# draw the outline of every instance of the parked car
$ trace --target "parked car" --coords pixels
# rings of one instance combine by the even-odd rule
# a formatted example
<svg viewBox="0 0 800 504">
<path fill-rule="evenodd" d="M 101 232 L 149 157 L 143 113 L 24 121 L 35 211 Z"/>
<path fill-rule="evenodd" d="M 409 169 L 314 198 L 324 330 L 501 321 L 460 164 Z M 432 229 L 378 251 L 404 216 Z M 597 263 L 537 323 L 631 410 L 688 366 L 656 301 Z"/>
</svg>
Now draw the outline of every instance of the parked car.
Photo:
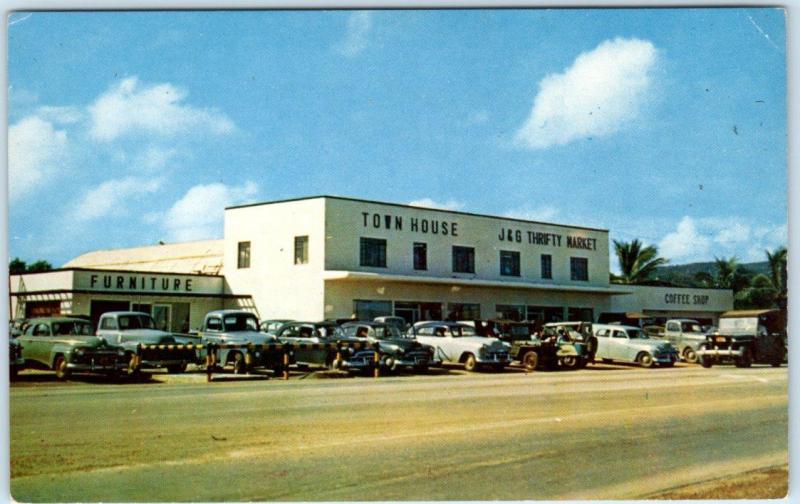
<svg viewBox="0 0 800 504">
<path fill-rule="evenodd" d="M 231 345 L 238 348 L 220 348 L 217 353 L 217 364 L 222 367 L 231 366 L 235 374 L 248 373 L 252 367 L 264 367 L 273 370 L 277 373 L 283 371 L 283 359 L 282 352 L 273 351 L 263 346 L 270 343 L 278 343 L 276 336 L 259 332 L 259 320 L 253 313 L 243 310 L 235 310 L 230 309 L 212 311 L 206 314 L 199 335 L 204 346 L 212 345 Z M 252 345 L 252 349 L 247 347 Z"/>
<path fill-rule="evenodd" d="M 787 337 L 786 328 L 786 312 L 778 310 L 744 310 L 724 312 L 720 317 L 718 329 L 706 335 L 706 341 L 697 352 L 703 367 L 710 367 L 717 363 L 732 362 L 738 367 L 750 367 L 753 363 L 768 364 L 779 368 L 786 356 Z"/>
<path fill-rule="evenodd" d="M 593 324 L 592 329 L 598 345 L 595 357 L 607 362 L 615 361 L 636 363 L 643 367 L 649 368 L 656 364 L 667 367 L 672 366 L 679 359 L 677 350 L 666 341 L 651 339 L 638 327 L 619 325 Z"/>
<path fill-rule="evenodd" d="M 9 337 L 9 377 L 10 381 L 14 381 L 17 377 L 19 371 L 23 370 L 25 366 L 25 362 L 21 352 L 22 348 L 17 337 Z"/>
<path fill-rule="evenodd" d="M 590 362 L 594 362 L 598 345 L 597 339 L 593 333 L 593 326 L 592 322 L 575 321 L 571 322 L 555 322 L 545 324 L 542 331 L 541 339 L 553 347 L 560 366 L 569 369 L 583 368 Z"/>
<path fill-rule="evenodd" d="M 666 323 L 662 331 L 655 332 L 649 334 L 651 337 L 662 338 L 674 346 L 678 351 L 681 358 L 687 362 L 692 363 L 698 362 L 697 352 L 706 341 L 706 333 L 703 329 L 702 325 L 697 321 L 692 319 L 669 319 Z"/>
<path fill-rule="evenodd" d="M 9 334 L 11 338 L 17 337 L 23 334 L 26 327 L 28 323 L 27 319 L 23 318 L 16 318 L 9 321 Z"/>
<path fill-rule="evenodd" d="M 424 345 L 412 338 L 406 337 L 393 324 L 376 322 L 348 322 L 339 328 L 345 337 L 362 339 L 377 346 L 379 354 L 379 360 L 381 367 L 390 370 L 406 369 L 418 372 L 425 372 L 429 366 L 438 364 L 433 357 L 434 351 L 432 347 Z M 346 368 L 350 366 L 349 360 L 345 360 L 342 365 Z"/>
<path fill-rule="evenodd" d="M 139 345 L 180 345 L 188 342 L 188 336 L 182 337 L 157 329 L 154 319 L 148 313 L 129 311 L 116 311 L 103 313 L 98 322 L 97 336 L 104 339 L 110 343 L 124 348 L 131 372 L 136 372 L 142 369 L 164 368 L 170 373 L 177 373 L 185 371 L 189 363 L 195 363 L 197 359 L 196 352 L 192 349 L 176 348 L 165 348 L 147 349 L 141 351 L 141 361 L 131 365 L 131 360 Z"/>
<path fill-rule="evenodd" d="M 408 329 L 409 325 L 403 317 L 397 316 L 381 316 L 373 318 L 373 322 L 377 322 L 391 324 L 397 327 L 397 328 L 401 333 L 405 333 Z"/>
<path fill-rule="evenodd" d="M 128 364 L 125 358 L 125 352 L 122 347 L 111 345 L 105 340 L 94 335 L 91 323 L 82 319 L 63 317 L 45 317 L 30 320 L 25 332 L 18 340 L 22 348 L 21 354 L 26 367 L 54 370 L 58 379 L 65 380 L 74 372 L 87 372 L 111 374 L 126 370 Z"/>
<path fill-rule="evenodd" d="M 501 370 L 511 362 L 508 350 L 510 346 L 496 338 L 480 337 L 474 327 L 461 323 L 441 321 L 422 321 L 414 324 L 409 330 L 407 334 L 415 338 L 419 342 L 434 348 L 434 358 L 443 362 L 462 363 L 467 371 L 475 371 L 482 367 L 489 367 L 496 370 Z"/>
<path fill-rule="evenodd" d="M 286 324 L 294 321 L 290 319 L 275 319 L 273 320 L 265 320 L 260 322 L 260 332 L 275 334 L 282 327 Z"/>
</svg>

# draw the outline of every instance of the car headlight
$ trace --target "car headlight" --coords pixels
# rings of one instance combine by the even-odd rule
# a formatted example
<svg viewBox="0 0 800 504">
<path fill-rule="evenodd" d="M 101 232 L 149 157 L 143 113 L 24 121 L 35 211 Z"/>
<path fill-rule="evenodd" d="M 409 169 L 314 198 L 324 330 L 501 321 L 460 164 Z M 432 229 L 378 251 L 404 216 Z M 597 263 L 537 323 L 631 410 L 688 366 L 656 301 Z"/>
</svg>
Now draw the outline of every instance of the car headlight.
<svg viewBox="0 0 800 504">
<path fill-rule="evenodd" d="M 76 355 L 78 356 L 82 356 L 85 354 L 85 350 L 82 348 L 78 348 L 75 352 Z"/>
<path fill-rule="evenodd" d="M 484 345 L 479 348 L 478 353 L 481 356 L 485 355 L 488 350 L 488 347 Z"/>
</svg>

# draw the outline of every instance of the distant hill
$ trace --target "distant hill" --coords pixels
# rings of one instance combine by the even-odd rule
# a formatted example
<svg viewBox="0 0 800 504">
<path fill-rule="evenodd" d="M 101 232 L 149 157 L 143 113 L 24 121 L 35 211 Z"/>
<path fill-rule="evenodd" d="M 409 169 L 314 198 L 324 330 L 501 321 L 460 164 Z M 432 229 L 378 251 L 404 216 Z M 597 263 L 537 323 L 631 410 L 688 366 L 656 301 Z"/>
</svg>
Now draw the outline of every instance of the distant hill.
<svg viewBox="0 0 800 504">
<path fill-rule="evenodd" d="M 705 272 L 714 276 L 717 271 L 714 262 L 700 262 L 678 265 L 670 265 L 658 267 L 652 277 L 663 278 L 676 275 L 681 276 L 693 276 L 699 272 Z M 763 273 L 769 276 L 769 264 L 766 260 L 762 262 L 744 263 L 740 265 L 745 269 L 753 274 Z"/>
</svg>

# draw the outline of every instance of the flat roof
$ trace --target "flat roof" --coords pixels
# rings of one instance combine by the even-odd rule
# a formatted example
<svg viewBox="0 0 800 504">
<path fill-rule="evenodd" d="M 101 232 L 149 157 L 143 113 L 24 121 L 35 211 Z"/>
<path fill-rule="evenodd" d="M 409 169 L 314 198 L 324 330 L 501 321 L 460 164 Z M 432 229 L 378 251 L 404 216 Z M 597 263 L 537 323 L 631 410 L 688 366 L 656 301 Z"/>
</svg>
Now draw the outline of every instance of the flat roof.
<svg viewBox="0 0 800 504">
<path fill-rule="evenodd" d="M 567 228 L 588 230 L 608 233 L 608 229 L 554 223 L 521 219 L 517 218 L 467 212 L 404 204 L 331 195 L 316 195 L 311 196 L 270 201 L 238 205 L 225 207 L 225 211 L 236 209 L 277 204 L 317 199 L 331 199 L 396 207 L 408 209 L 420 209 L 431 211 L 475 217 L 497 219 L 534 224 L 540 224 Z"/>
</svg>

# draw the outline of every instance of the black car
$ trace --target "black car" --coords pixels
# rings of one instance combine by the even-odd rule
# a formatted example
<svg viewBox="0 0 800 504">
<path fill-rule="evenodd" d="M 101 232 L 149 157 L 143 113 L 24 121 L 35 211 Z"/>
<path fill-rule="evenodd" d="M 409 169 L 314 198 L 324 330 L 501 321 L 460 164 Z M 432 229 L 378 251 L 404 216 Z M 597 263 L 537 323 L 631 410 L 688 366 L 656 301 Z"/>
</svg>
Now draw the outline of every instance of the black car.
<svg viewBox="0 0 800 504">
<path fill-rule="evenodd" d="M 404 336 L 394 324 L 377 322 L 346 322 L 339 329 L 344 337 L 365 340 L 377 347 L 379 354 L 379 361 L 382 368 L 394 371 L 400 369 L 413 370 L 417 372 L 425 372 L 430 365 L 439 364 L 433 361 L 433 350 L 430 346 L 424 345 L 411 338 Z M 349 366 L 352 359 L 345 361 L 345 366 Z M 358 367 L 365 365 L 359 360 Z"/>
</svg>

